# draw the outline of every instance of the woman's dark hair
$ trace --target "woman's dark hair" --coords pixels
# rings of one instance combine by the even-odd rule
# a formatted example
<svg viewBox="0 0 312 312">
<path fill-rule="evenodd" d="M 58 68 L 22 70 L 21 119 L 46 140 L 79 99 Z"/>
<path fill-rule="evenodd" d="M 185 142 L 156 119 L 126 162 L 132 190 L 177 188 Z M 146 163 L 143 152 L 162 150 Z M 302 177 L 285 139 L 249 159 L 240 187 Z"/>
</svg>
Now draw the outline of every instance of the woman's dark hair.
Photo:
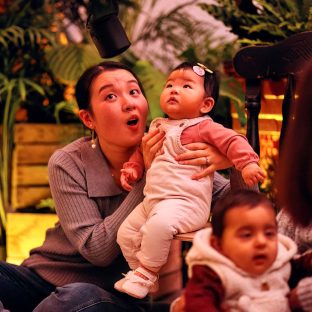
<svg viewBox="0 0 312 312">
<path fill-rule="evenodd" d="M 263 194 L 250 190 L 240 190 L 238 191 L 231 192 L 223 197 L 217 201 L 216 205 L 213 210 L 212 217 L 212 232 L 216 237 L 221 238 L 224 230 L 224 222 L 226 214 L 229 210 L 234 208 L 239 207 L 245 206 L 251 209 L 256 207 L 260 205 L 265 205 L 263 206 L 271 207 L 275 212 L 272 202 Z"/>
<path fill-rule="evenodd" d="M 100 74 L 106 71 L 113 70 L 122 69 L 127 71 L 131 73 L 138 82 L 140 88 L 144 96 L 145 96 L 144 90 L 142 85 L 139 79 L 132 69 L 125 65 L 119 62 L 108 61 L 104 61 L 87 69 L 81 76 L 78 81 L 76 85 L 75 92 L 78 105 L 79 109 L 86 109 L 86 110 L 90 109 L 90 87 L 94 79 Z"/>
<path fill-rule="evenodd" d="M 217 103 L 219 95 L 219 84 L 220 80 L 218 72 L 214 71 L 211 72 L 211 73 L 206 70 L 205 69 L 204 82 L 204 87 L 206 96 L 212 97 L 214 99 L 215 103 Z M 199 66 L 199 63 L 195 62 L 183 62 L 175 68 L 174 68 L 172 72 L 181 69 L 193 69 L 194 66 Z"/>
<path fill-rule="evenodd" d="M 312 69 L 312 63 L 311 61 L 304 66 L 304 70 L 299 77 L 298 88 L 296 88 L 297 99 L 291 109 L 288 119 L 288 123 L 282 146 L 280 153 L 280 157 L 279 166 L 277 172 L 277 196 L 280 206 L 288 212 L 295 222 L 303 226 L 307 226 L 312 223 L 312 145 L 310 141 L 312 134 Z"/>
</svg>

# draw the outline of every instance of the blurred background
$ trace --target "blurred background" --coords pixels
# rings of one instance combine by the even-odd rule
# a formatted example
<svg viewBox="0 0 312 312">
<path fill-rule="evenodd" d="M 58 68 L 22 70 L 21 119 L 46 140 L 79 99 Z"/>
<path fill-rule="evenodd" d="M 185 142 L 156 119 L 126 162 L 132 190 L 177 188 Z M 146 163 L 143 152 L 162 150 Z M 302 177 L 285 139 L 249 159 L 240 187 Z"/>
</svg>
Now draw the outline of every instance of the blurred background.
<svg viewBox="0 0 312 312">
<path fill-rule="evenodd" d="M 26 224 L 26 214 L 22 216 L 23 227 L 19 228 L 16 219 L 22 213 L 53 212 L 53 202 L 50 197 L 47 175 L 47 160 L 55 149 L 86 133 L 77 117 L 78 110 L 75 99 L 74 87 L 78 78 L 86 68 L 103 60 L 93 41 L 87 24 L 114 11 L 121 23 L 131 44 L 127 50 L 111 59 L 120 61 L 132 67 L 142 81 L 151 108 L 148 121 L 162 114 L 159 108 L 159 95 L 168 72 L 179 63 L 186 60 L 199 62 L 221 73 L 220 99 L 212 113 L 212 117 L 226 126 L 246 134 L 246 117 L 244 107 L 244 80 L 235 73 L 232 64 L 233 55 L 243 46 L 254 44 L 271 45 L 292 35 L 312 28 L 312 0 L 257 0 L 212 0 L 202 1 L 172 0 L 135 0 L 131 1 L 77 0 L 0 0 L 0 175 L 0 223 L 1 243 L 4 258 L 8 253 L 19 262 L 20 253 L 28 253 L 29 245 L 17 255 L 12 254 L 14 248 L 19 249 L 17 242 L 27 229 L 37 227 L 30 222 L 42 223 L 42 219 L 35 220 L 33 216 L 29 216 L 30 224 Z M 261 165 L 267 173 L 267 178 L 261 186 L 261 190 L 274 200 L 274 169 L 278 160 L 278 141 L 282 118 L 281 111 L 285 83 L 282 79 L 273 81 L 262 81 L 262 107 L 259 119 L 260 135 Z M 89 11 L 92 3 L 93 11 Z M 11 247 L 7 248 L 7 241 Z"/>
</svg>

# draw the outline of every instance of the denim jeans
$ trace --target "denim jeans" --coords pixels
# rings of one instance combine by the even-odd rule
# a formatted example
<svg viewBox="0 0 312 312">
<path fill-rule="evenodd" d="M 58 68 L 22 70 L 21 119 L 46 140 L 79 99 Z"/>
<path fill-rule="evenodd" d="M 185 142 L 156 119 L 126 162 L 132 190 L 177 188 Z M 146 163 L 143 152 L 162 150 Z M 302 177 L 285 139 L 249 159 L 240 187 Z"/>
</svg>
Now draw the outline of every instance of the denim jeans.
<svg viewBox="0 0 312 312">
<path fill-rule="evenodd" d="M 42 300 L 52 292 L 56 288 L 54 286 L 44 280 L 29 268 L 18 266 L 4 262 L 0 262 L 0 311 L 3 312 L 8 310 L 12 312 L 31 312 L 37 305 Z"/>
<path fill-rule="evenodd" d="M 73 283 L 61 287 L 57 287 L 55 291 L 51 295 L 46 298 L 35 308 L 34 312 L 110 312 L 141 312 L 150 310 L 150 304 L 148 301 L 135 299 L 127 295 L 115 292 L 109 292 L 95 285 L 87 283 Z"/>
</svg>

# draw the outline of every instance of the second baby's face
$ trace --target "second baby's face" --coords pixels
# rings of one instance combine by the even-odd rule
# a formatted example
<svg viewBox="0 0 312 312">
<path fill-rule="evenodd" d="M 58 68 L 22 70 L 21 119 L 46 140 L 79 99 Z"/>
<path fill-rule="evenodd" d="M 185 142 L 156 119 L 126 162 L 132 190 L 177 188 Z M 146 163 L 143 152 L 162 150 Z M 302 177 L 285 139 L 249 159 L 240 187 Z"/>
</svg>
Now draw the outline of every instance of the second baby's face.
<svg viewBox="0 0 312 312">
<path fill-rule="evenodd" d="M 251 208 L 247 206 L 236 207 L 228 211 L 225 216 L 224 225 L 224 231 L 220 240 L 219 245 L 220 252 L 233 261 L 236 265 L 246 272 L 252 275 L 260 275 L 270 268 L 276 258 L 277 254 L 278 243 L 277 236 L 277 226 L 275 217 L 275 213 L 271 207 L 260 205 L 259 206 Z"/>
</svg>

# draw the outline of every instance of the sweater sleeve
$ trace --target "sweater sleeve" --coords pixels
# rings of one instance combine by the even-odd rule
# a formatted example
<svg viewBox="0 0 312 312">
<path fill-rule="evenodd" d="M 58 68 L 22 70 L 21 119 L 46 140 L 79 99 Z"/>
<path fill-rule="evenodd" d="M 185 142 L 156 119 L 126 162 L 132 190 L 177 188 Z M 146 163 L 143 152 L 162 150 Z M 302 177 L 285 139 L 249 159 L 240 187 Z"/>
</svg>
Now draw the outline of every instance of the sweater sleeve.
<svg viewBox="0 0 312 312">
<path fill-rule="evenodd" d="M 117 230 L 123 221 L 138 203 L 142 202 L 143 196 L 143 188 L 145 182 L 143 178 L 125 198 L 119 195 L 114 196 L 111 198 L 92 198 L 88 196 L 88 189 L 84 170 L 82 164 L 72 159 L 71 155 L 61 150 L 59 150 L 52 155 L 48 165 L 50 186 L 60 224 L 67 238 L 73 247 L 88 261 L 94 265 L 99 266 L 108 266 L 120 254 L 120 250 L 116 242 Z M 102 207 L 107 207 L 114 211 L 108 212 Z"/>
<path fill-rule="evenodd" d="M 211 120 L 205 120 L 199 124 L 198 129 L 198 134 L 201 141 L 205 142 L 212 145 L 216 147 L 234 164 L 235 168 L 241 171 L 244 167 L 250 163 L 255 162 L 259 163 L 259 158 L 250 145 L 247 140 L 244 136 L 231 129 L 226 128 L 222 125 L 214 122 Z"/>
<path fill-rule="evenodd" d="M 194 311 L 199 312 L 214 312 L 221 311 L 221 306 L 225 293 L 220 279 L 216 273 L 208 267 L 203 265 L 194 265 L 192 268 L 192 276 L 188 281 L 185 290 L 185 312 L 190 312 Z"/>
</svg>

